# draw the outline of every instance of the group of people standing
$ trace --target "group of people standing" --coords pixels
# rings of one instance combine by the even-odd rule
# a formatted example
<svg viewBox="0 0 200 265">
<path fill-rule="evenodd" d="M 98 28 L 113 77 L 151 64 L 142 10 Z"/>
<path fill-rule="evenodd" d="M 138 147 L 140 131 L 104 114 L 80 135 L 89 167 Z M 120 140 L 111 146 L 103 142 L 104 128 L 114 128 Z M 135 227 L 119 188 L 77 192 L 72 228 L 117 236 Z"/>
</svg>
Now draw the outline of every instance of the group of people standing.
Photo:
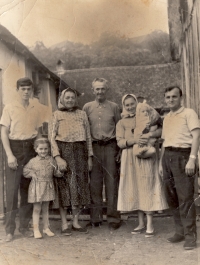
<svg viewBox="0 0 200 265">
<path fill-rule="evenodd" d="M 132 234 L 140 234 L 145 232 L 145 237 L 151 237 L 155 235 L 153 223 L 153 213 L 170 207 L 174 218 L 176 231 L 173 237 L 169 238 L 167 242 L 176 243 L 185 240 L 184 249 L 193 249 L 196 245 L 196 218 L 194 202 L 194 178 L 196 170 L 196 159 L 199 146 L 199 140 L 200 128 L 197 114 L 191 109 L 184 108 L 181 104 L 182 92 L 180 88 L 176 86 L 167 88 L 164 93 L 166 102 L 171 111 L 165 118 L 162 130 L 162 120 L 156 111 L 145 103 L 138 103 L 136 96 L 132 93 L 124 95 L 122 99 L 122 105 L 123 109 L 121 114 L 116 103 L 107 100 L 108 84 L 104 78 L 96 78 L 92 83 L 92 91 L 96 100 L 85 104 L 82 111 L 78 106 L 76 91 L 68 87 L 63 90 L 59 98 L 58 107 L 49 123 L 48 130 L 48 139 L 42 138 L 39 132 L 42 124 L 41 114 L 38 110 L 29 100 L 33 93 L 32 82 L 29 78 L 22 78 L 17 81 L 18 102 L 5 106 L 1 120 L 1 138 L 7 157 L 8 164 L 6 174 L 6 241 L 11 241 L 14 235 L 19 189 L 21 198 L 19 215 L 20 223 L 19 231 L 24 235 L 42 238 L 39 228 L 39 218 L 41 209 L 43 216 L 43 233 L 49 236 L 55 236 L 49 227 L 48 214 L 49 201 L 57 199 L 62 223 L 61 231 L 62 235 L 71 235 L 73 231 L 84 233 L 88 233 L 88 227 L 98 227 L 102 225 L 103 219 L 103 185 L 105 185 L 107 220 L 109 229 L 118 229 L 121 225 L 120 212 L 138 211 L 138 226 L 132 229 Z M 90 222 L 83 228 L 79 222 L 79 215 L 85 206 L 90 206 Z M 160 160 L 154 146 L 156 141 L 160 136 L 164 140 Z M 72 226 L 68 224 L 66 217 L 66 210 L 69 206 L 72 210 L 73 218 Z M 27 228 L 33 212 L 33 233 Z M 117 162 L 120 158 L 121 167 L 119 175 Z M 144 218 L 145 213 L 147 218 L 146 225 Z"/>
</svg>

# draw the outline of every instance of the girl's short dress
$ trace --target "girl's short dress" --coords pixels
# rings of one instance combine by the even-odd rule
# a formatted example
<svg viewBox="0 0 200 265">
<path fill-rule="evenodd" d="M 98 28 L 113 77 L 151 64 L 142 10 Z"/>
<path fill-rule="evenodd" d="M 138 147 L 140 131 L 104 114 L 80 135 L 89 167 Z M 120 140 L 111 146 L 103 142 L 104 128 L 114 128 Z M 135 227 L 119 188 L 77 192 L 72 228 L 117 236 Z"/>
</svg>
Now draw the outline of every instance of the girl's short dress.
<svg viewBox="0 0 200 265">
<path fill-rule="evenodd" d="M 29 203 L 33 203 L 47 201 L 51 201 L 55 199 L 55 192 L 53 180 L 53 176 L 56 171 L 56 164 L 54 159 L 50 156 L 48 156 L 44 158 L 37 156 L 29 161 L 25 166 L 23 170 L 24 177 L 29 178 L 31 178 L 34 172 L 36 174 L 37 178 L 36 180 L 32 178 L 32 179 L 29 186 L 28 197 L 28 201 Z"/>
</svg>

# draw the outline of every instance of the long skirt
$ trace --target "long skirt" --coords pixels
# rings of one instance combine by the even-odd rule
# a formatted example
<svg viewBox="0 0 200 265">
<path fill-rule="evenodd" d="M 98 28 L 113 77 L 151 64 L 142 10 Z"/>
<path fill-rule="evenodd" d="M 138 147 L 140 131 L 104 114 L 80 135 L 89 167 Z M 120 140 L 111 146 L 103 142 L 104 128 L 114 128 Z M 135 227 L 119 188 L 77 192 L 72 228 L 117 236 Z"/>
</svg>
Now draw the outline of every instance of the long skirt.
<svg viewBox="0 0 200 265">
<path fill-rule="evenodd" d="M 120 180 L 118 199 L 118 211 L 130 211 L 139 210 L 148 212 L 162 210 L 167 209 L 168 205 L 166 201 L 164 190 L 164 184 L 161 179 L 158 172 L 158 160 L 156 154 L 153 158 L 141 159 L 133 155 L 132 148 L 127 148 L 122 151 Z"/>
<path fill-rule="evenodd" d="M 82 206 L 90 204 L 90 196 L 88 178 L 88 152 L 86 142 L 66 142 L 56 141 L 60 152 L 60 156 L 66 161 L 67 165 L 67 170 L 64 174 L 64 176 L 60 178 L 56 178 L 56 185 L 57 185 L 56 189 L 58 193 L 59 205 L 65 208 L 71 206 Z"/>
</svg>

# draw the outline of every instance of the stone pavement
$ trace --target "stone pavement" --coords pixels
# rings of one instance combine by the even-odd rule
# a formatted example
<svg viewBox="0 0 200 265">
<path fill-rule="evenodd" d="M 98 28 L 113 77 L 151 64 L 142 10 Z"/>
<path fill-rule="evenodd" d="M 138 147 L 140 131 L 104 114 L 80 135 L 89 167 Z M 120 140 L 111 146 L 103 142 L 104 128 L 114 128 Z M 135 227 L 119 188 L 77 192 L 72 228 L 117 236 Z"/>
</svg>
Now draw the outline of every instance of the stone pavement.
<svg viewBox="0 0 200 265">
<path fill-rule="evenodd" d="M 200 240 L 198 240 L 197 248 L 193 250 L 187 251 L 183 249 L 183 242 L 176 244 L 171 244 L 166 242 L 166 238 L 173 235 L 173 223 L 171 217 L 155 217 L 154 221 L 156 232 L 155 238 L 145 238 L 144 234 L 136 235 L 131 235 L 131 231 L 137 224 L 137 218 L 132 217 L 123 221 L 122 225 L 117 231 L 109 231 L 106 221 L 101 227 L 94 228 L 90 228 L 88 234 L 81 234 L 77 232 L 73 232 L 71 236 L 61 236 L 60 231 L 60 219 L 50 220 L 51 227 L 56 234 L 54 238 L 49 238 L 45 235 L 43 239 L 23 238 L 17 230 L 14 241 L 7 243 L 4 241 L 5 237 L 4 226 L 0 224 L 0 265 L 64 265 L 120 265 L 196 265 L 200 264 Z M 86 225 L 86 221 L 82 221 L 82 225 Z M 200 222 L 197 222 L 199 231 Z"/>
</svg>

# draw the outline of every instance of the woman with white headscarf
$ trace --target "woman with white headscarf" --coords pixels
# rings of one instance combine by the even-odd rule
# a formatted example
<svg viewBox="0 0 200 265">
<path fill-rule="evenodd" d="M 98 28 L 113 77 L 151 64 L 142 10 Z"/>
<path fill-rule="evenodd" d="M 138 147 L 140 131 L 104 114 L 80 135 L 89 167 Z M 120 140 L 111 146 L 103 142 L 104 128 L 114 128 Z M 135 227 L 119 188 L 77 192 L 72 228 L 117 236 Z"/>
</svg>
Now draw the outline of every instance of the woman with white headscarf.
<svg viewBox="0 0 200 265">
<path fill-rule="evenodd" d="M 68 88 L 63 90 L 59 99 L 58 108 L 53 114 L 52 119 L 49 124 L 49 131 L 48 135 L 51 146 L 52 155 L 55 159 L 59 170 L 64 173 L 62 178 L 56 178 L 56 180 L 59 202 L 59 206 L 62 225 L 61 233 L 65 235 L 71 235 L 71 228 L 69 228 L 66 218 L 66 210 L 68 207 L 72 207 L 73 219 L 72 230 L 84 233 L 87 233 L 87 228 L 81 227 L 78 221 L 80 210 L 83 206 L 90 204 L 90 197 L 88 179 L 88 171 L 91 171 L 92 167 L 92 158 L 93 154 L 91 141 L 90 128 L 86 113 L 84 111 L 80 110 L 77 104 L 77 96 L 75 90 Z"/>
<path fill-rule="evenodd" d="M 116 135 L 118 146 L 122 149 L 121 164 L 120 180 L 118 198 L 118 210 L 122 212 L 133 211 L 138 210 L 138 215 L 139 225 L 130 233 L 135 234 L 139 234 L 146 231 L 145 237 L 149 237 L 154 236 L 155 233 L 153 225 L 153 212 L 168 208 L 165 198 L 162 182 L 158 173 L 158 160 L 156 155 L 150 158 L 143 159 L 134 155 L 133 150 L 133 145 L 136 144 L 145 145 L 151 137 L 158 138 L 161 134 L 161 127 L 152 132 L 141 135 L 138 139 L 134 138 L 134 132 L 136 125 L 136 119 L 135 115 L 138 102 L 136 96 L 133 94 L 127 94 L 122 99 L 123 112 L 121 113 L 122 118 L 118 123 L 116 129 Z M 147 219 L 147 227 L 144 222 L 144 213 L 146 213 Z"/>
</svg>

